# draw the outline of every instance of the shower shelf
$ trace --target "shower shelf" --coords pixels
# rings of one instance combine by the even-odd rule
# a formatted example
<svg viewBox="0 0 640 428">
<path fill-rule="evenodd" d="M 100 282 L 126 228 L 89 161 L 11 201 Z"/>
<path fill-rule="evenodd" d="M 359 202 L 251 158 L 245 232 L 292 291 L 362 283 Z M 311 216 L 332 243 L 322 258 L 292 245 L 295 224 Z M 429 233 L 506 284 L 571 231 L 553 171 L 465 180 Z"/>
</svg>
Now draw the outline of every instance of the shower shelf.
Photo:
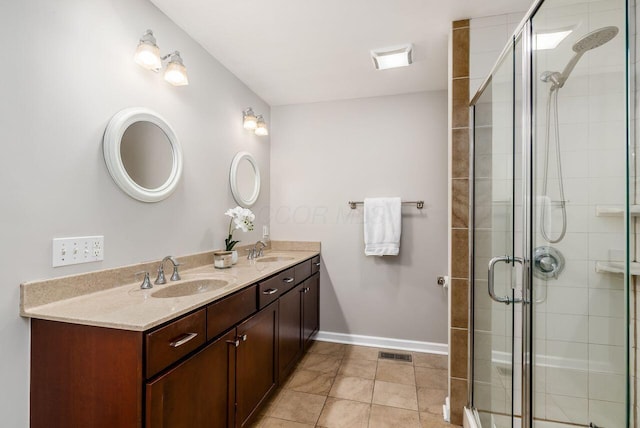
<svg viewBox="0 0 640 428">
<path fill-rule="evenodd" d="M 625 274 L 624 262 L 598 261 L 596 264 L 596 272 L 601 273 L 612 273 Z M 640 275 L 640 262 L 630 262 L 630 274 L 636 276 Z"/>
<path fill-rule="evenodd" d="M 624 207 L 617 205 L 596 205 L 596 216 L 600 217 L 619 216 L 624 216 Z M 631 205 L 629 212 L 630 216 L 640 216 L 640 205 Z"/>
</svg>

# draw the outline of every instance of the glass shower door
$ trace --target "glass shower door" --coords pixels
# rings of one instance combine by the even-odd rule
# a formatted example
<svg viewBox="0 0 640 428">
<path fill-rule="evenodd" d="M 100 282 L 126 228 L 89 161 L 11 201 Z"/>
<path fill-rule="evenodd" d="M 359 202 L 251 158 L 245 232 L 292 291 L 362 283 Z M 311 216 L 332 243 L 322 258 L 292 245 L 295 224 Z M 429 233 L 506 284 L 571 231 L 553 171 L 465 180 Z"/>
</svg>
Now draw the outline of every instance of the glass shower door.
<svg viewBox="0 0 640 428">
<path fill-rule="evenodd" d="M 521 250 L 515 237 L 515 231 L 521 228 L 521 222 L 515 218 L 522 215 L 521 207 L 522 189 L 521 162 L 519 138 L 520 119 L 516 120 L 516 89 L 518 85 L 515 71 L 517 67 L 514 54 L 520 50 L 515 45 L 513 50 L 506 52 L 481 94 L 474 104 L 473 193 L 473 297 L 472 330 L 473 362 L 471 367 L 473 380 L 471 402 L 481 425 L 485 427 L 513 427 L 514 414 L 519 412 L 520 406 L 513 397 L 519 397 L 518 385 L 514 383 L 514 364 L 522 359 L 514 354 L 514 325 L 520 325 L 519 294 L 517 290 L 521 281 Z"/>
<path fill-rule="evenodd" d="M 625 268 L 630 249 L 627 239 L 627 161 L 627 88 L 626 2 L 622 0 L 581 1 L 557 0 L 544 2 L 531 19 L 532 39 L 540 44 L 532 52 L 532 209 L 531 280 L 533 329 L 532 336 L 533 427 L 571 427 L 576 426 L 623 427 L 627 426 L 627 316 Z M 540 42 L 549 35 L 564 36 L 557 44 L 545 46 Z"/>
</svg>

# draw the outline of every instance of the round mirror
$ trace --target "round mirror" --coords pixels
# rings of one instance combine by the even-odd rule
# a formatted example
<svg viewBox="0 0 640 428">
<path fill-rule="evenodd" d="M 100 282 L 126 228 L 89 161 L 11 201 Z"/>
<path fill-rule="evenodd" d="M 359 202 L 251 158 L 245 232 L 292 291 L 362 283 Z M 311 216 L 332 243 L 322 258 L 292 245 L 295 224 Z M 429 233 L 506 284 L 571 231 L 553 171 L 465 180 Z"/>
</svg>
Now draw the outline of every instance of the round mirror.
<svg viewBox="0 0 640 428">
<path fill-rule="evenodd" d="M 238 204 L 244 207 L 250 207 L 257 201 L 260 191 L 260 171 L 256 160 L 249 152 L 238 152 L 235 156 L 232 162 L 230 172 L 230 184 L 232 193 L 234 198 Z"/>
<path fill-rule="evenodd" d="M 146 108 L 128 108 L 117 113 L 110 121 L 104 134 L 103 145 L 104 158 L 109 172 L 116 183 L 124 192 L 135 199 L 145 202 L 156 202 L 167 198 L 175 189 L 180 179 L 182 171 L 182 150 L 176 135 L 170 125 L 158 114 Z"/>
</svg>

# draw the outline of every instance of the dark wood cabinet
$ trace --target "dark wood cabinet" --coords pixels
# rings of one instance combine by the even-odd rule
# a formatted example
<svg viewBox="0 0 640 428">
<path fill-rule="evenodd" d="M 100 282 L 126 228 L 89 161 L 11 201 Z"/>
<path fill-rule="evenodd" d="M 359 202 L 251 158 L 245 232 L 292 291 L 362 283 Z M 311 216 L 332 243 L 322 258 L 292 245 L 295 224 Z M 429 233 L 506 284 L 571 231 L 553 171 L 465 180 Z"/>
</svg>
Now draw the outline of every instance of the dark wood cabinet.
<svg viewBox="0 0 640 428">
<path fill-rule="evenodd" d="M 278 365 L 280 382 L 284 381 L 293 369 L 299 358 L 310 343 L 310 339 L 319 330 L 319 273 L 311 274 L 313 265 L 310 260 L 296 266 L 296 280 L 306 279 L 294 288 L 279 298 L 280 311 L 279 320 L 279 360 Z M 301 276 L 297 274 L 303 272 Z"/>
<path fill-rule="evenodd" d="M 315 273 L 303 283 L 303 318 L 302 339 L 304 344 L 304 348 L 307 349 L 310 343 L 311 338 L 319 329 L 319 273 Z"/>
<path fill-rule="evenodd" d="M 37 319 L 31 319 L 31 357 L 30 428 L 78 428 L 82 427 L 103 428 L 138 428 L 142 426 L 143 349 L 142 333 L 136 332 Z"/>
<path fill-rule="evenodd" d="M 285 380 L 301 357 L 310 339 L 319 327 L 319 288 L 318 260 L 309 259 L 239 291 L 147 331 L 130 331 L 36 319 L 31 320 L 31 428 L 48 428 L 226 428 L 247 427 L 255 420 L 261 406 L 278 385 Z"/>
<path fill-rule="evenodd" d="M 292 370 L 296 363 L 302 352 L 302 296 L 303 284 L 300 284 L 279 298 L 279 361 L 278 365 L 280 382 L 283 382 Z"/>
<path fill-rule="evenodd" d="M 248 426 L 256 414 L 257 410 L 260 405 L 277 385 L 277 369 L 276 365 L 278 348 L 278 305 L 276 301 L 236 327 L 237 329 L 239 344 L 236 350 L 236 427 L 243 427 Z"/>
<path fill-rule="evenodd" d="M 173 427 L 171 428 L 214 427 L 224 428 L 233 426 L 229 416 L 234 414 L 228 410 L 232 407 L 234 378 L 235 342 L 235 328 L 175 367 L 167 371 L 155 379 L 146 383 L 146 428 Z"/>
</svg>

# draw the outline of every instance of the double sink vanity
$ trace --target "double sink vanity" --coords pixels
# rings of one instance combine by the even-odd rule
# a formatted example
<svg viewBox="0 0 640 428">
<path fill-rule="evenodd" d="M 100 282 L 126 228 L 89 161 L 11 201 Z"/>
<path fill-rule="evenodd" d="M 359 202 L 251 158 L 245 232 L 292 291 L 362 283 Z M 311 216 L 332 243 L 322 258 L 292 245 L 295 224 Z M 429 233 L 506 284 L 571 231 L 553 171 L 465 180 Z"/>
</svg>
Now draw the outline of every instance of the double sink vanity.
<svg viewBox="0 0 640 428">
<path fill-rule="evenodd" d="M 319 327 L 319 291 L 320 244 L 309 242 L 272 242 L 272 249 L 253 261 L 243 258 L 229 270 L 214 269 L 212 252 L 178 258 L 181 279 L 142 290 L 138 272 L 155 272 L 159 262 L 149 263 L 25 284 L 21 285 L 21 314 L 31 320 L 31 427 L 148 427 L 244 427 L 251 424 L 274 389 L 285 380 L 309 346 L 310 340 Z"/>
</svg>

